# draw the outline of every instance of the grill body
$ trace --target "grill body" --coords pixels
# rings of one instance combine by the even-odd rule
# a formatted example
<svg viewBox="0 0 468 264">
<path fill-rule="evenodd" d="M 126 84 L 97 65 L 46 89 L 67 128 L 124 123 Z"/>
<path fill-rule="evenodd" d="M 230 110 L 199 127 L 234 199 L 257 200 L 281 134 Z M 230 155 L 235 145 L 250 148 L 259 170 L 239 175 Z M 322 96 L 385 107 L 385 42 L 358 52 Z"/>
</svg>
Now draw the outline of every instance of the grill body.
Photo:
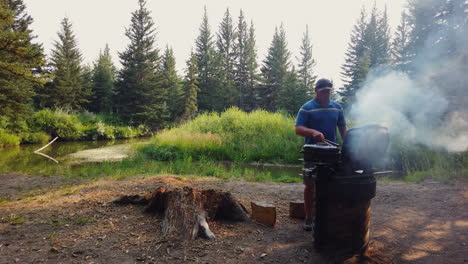
<svg viewBox="0 0 468 264">
<path fill-rule="evenodd" d="M 304 145 L 303 149 L 304 159 L 304 168 L 315 167 L 315 207 L 314 246 L 321 251 L 325 251 L 362 254 L 366 251 L 369 243 L 371 200 L 376 194 L 376 180 L 373 174 L 373 164 L 378 162 L 378 158 L 382 158 L 388 146 L 388 134 L 385 128 L 378 126 L 373 126 L 350 130 L 341 149 L 330 146 Z M 377 146 L 370 144 L 371 148 L 362 145 L 368 143 L 365 138 L 375 138 L 374 142 Z"/>
<path fill-rule="evenodd" d="M 355 253 L 362 254 L 368 249 L 370 225 L 371 200 L 376 194 L 376 181 L 374 175 L 341 176 L 324 166 L 317 167 L 316 194 L 315 200 L 316 204 L 316 212 L 314 230 L 314 244 L 316 248 L 322 251 L 326 251 L 348 253 L 354 254 Z"/>
</svg>

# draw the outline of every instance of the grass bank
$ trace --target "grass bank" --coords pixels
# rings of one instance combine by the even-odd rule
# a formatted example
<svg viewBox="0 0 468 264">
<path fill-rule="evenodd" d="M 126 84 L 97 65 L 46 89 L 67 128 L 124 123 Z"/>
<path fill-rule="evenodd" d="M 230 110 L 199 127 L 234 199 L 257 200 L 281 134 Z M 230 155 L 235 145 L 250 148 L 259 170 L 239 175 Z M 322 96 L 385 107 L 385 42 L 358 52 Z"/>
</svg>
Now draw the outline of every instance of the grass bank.
<svg viewBox="0 0 468 264">
<path fill-rule="evenodd" d="M 403 172 L 402 177 L 403 180 L 413 182 L 420 182 L 425 179 L 428 178 L 443 182 L 450 182 L 452 179 L 460 177 L 468 177 L 468 152 L 449 152 L 444 149 L 417 144 L 410 145 L 397 138 L 392 138 L 389 153 L 389 161 L 387 165 L 388 169 L 391 169 Z"/>
<path fill-rule="evenodd" d="M 164 161 L 187 160 L 185 159 L 222 161 L 227 160 L 235 162 L 264 162 L 294 164 L 298 164 L 301 156 L 299 152 L 304 140 L 294 133 L 294 117 L 288 116 L 278 113 L 270 113 L 259 109 L 248 114 L 236 108 L 231 108 L 221 114 L 215 113 L 208 113 L 200 115 L 193 120 L 178 127 L 162 131 L 153 138 L 152 143 L 141 148 L 140 152 L 150 159 Z"/>
</svg>

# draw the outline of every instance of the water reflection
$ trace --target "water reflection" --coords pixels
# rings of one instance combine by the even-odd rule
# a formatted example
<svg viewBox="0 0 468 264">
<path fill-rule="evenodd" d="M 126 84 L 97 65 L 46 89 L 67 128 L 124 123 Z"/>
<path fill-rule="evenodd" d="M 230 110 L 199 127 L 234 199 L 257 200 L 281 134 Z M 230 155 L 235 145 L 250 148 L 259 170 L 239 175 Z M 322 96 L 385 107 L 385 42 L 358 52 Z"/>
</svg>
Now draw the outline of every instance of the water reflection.
<svg viewBox="0 0 468 264">
<path fill-rule="evenodd" d="M 61 163 L 58 164 L 47 158 L 33 152 L 43 146 L 43 144 L 31 144 L 5 148 L 0 148 L 0 172 L 19 172 L 40 173 L 45 170 L 56 168 L 65 164 Z M 104 147 L 119 144 L 134 143 L 145 142 L 150 139 L 144 138 L 139 138 L 141 139 L 118 140 L 106 141 L 108 140 L 94 141 L 66 142 L 56 142 L 41 151 L 41 152 L 59 161 L 62 161 L 66 155 L 83 150 Z"/>
</svg>

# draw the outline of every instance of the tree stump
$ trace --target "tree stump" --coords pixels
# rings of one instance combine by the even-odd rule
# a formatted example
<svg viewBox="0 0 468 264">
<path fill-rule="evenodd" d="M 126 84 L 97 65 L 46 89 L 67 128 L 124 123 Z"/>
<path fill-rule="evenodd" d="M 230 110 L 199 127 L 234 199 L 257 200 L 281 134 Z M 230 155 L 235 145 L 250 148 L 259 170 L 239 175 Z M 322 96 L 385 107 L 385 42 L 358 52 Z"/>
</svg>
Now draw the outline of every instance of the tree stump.
<svg viewBox="0 0 468 264">
<path fill-rule="evenodd" d="M 257 222 L 268 226 L 274 226 L 276 222 L 276 208 L 274 205 L 262 202 L 251 202 L 252 214 L 252 219 Z"/>
<path fill-rule="evenodd" d="M 200 236 L 210 239 L 215 238 L 208 225 L 207 220 L 220 220 L 243 221 L 247 220 L 248 216 L 244 207 L 239 203 L 235 199 L 230 193 L 212 189 L 206 190 L 197 190 L 187 187 L 168 190 L 162 187 L 158 187 L 148 198 L 149 202 L 145 211 L 151 213 L 158 213 L 163 215 L 162 231 L 164 234 L 181 236 L 189 239 L 193 239 Z"/>
</svg>

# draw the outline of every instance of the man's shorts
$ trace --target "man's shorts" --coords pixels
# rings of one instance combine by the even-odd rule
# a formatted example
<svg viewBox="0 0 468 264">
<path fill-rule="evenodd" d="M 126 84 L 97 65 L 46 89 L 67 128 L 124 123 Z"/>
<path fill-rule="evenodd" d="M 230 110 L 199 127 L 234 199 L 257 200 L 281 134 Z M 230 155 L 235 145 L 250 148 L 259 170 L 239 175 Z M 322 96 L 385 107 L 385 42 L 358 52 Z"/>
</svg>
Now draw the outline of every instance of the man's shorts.
<svg viewBox="0 0 468 264">
<path fill-rule="evenodd" d="M 315 181 L 317 172 L 316 167 L 311 167 L 309 168 L 303 168 L 303 172 L 302 173 L 303 177 L 303 181 L 304 185 L 315 185 Z"/>
</svg>

